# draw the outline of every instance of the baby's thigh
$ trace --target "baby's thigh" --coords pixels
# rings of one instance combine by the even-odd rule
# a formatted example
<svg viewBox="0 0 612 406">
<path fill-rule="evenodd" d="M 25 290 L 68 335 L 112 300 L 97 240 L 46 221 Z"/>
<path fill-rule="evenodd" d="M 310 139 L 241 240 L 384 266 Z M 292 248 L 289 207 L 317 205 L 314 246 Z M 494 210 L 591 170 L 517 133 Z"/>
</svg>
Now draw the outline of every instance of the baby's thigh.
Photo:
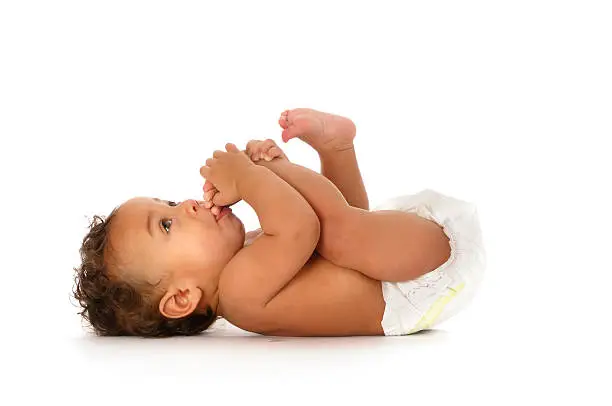
<svg viewBox="0 0 612 406">
<path fill-rule="evenodd" d="M 356 208 L 351 207 L 340 215 L 321 224 L 321 237 L 317 249 L 322 256 L 339 266 L 356 270 L 374 279 L 394 282 L 414 279 L 435 269 L 447 261 L 450 256 L 450 243 L 441 226 L 433 221 L 421 217 L 416 214 L 393 210 L 386 210 L 370 212 Z"/>
</svg>

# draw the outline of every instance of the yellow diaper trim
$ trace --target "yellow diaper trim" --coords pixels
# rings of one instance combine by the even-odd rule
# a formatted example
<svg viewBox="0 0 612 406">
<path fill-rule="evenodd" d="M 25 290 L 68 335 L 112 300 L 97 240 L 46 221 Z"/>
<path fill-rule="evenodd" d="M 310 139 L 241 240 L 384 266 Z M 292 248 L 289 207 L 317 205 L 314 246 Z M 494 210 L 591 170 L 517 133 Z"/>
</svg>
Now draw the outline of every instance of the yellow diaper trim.
<svg viewBox="0 0 612 406">
<path fill-rule="evenodd" d="M 418 331 L 429 328 L 435 321 L 441 313 L 445 307 L 464 287 L 466 283 L 461 283 L 453 288 L 449 288 L 450 293 L 440 297 L 434 302 L 430 308 L 423 316 L 413 329 L 406 334 L 411 334 Z"/>
</svg>

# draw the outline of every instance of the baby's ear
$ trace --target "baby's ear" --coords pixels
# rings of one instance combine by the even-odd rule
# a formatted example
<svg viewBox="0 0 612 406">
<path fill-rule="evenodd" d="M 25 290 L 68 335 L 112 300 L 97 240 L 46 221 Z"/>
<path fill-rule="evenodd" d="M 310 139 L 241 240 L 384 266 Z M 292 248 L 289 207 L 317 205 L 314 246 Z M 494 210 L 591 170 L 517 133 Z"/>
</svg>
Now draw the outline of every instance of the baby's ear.
<svg viewBox="0 0 612 406">
<path fill-rule="evenodd" d="M 160 301 L 159 308 L 161 314 L 168 318 L 172 319 L 181 318 L 190 315 L 197 307 L 202 296 L 202 291 L 198 288 L 194 286 L 190 286 L 182 288 L 178 288 L 174 286 L 170 286 Z"/>
</svg>

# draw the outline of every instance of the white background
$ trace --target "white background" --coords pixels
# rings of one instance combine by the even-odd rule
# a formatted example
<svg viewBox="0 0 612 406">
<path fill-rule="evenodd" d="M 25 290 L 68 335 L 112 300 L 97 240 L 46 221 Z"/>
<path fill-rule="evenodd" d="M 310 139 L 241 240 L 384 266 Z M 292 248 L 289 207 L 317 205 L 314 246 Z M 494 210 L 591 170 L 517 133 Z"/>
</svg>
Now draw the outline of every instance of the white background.
<svg viewBox="0 0 612 406">
<path fill-rule="evenodd" d="M 294 404 L 374 402 L 370 404 L 512 404 L 559 403 L 610 404 L 610 312 L 611 260 L 610 148 L 612 100 L 612 15 L 608 2 L 582 1 L 279 2 L 23 1 L 0 2 L 0 134 L 2 146 L 1 297 L 2 404 L 30 404 L 32 400 L 70 404 Z M 281 140 L 276 118 L 285 108 L 310 107 L 348 116 L 358 124 L 357 153 L 372 207 L 386 198 L 430 188 L 478 204 L 488 257 L 487 279 L 471 307 L 433 332 L 405 337 L 281 338 L 247 335 L 220 324 L 215 335 L 163 340 L 96 338 L 83 329 L 70 296 L 81 239 L 93 214 L 105 214 L 125 200 L 140 195 L 172 199 L 199 198 L 202 184 L 198 169 L 215 150 L 232 141 L 242 148 L 252 138 Z M 298 139 L 282 146 L 292 161 L 319 171 L 318 156 Z M 242 202 L 234 208 L 249 230 L 257 226 L 255 213 Z"/>
</svg>

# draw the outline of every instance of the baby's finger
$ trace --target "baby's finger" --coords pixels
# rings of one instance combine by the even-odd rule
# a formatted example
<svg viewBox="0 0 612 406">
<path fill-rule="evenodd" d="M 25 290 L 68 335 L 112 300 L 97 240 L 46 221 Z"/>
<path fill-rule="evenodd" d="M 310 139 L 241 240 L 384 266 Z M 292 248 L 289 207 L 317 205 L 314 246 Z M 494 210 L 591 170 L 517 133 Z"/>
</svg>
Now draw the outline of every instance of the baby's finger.
<svg viewBox="0 0 612 406">
<path fill-rule="evenodd" d="M 217 161 L 213 158 L 208 158 L 205 163 L 206 163 L 206 165 L 210 167 L 211 166 L 215 164 L 216 162 Z"/>
<path fill-rule="evenodd" d="M 252 161 L 255 156 L 256 151 L 257 153 L 258 148 L 257 146 L 259 142 L 258 140 L 252 140 L 247 143 L 246 153 Z"/>
<path fill-rule="evenodd" d="M 212 200 L 214 196 L 217 192 L 217 190 L 216 189 L 212 189 L 204 193 L 204 200 L 207 201 L 212 201 Z"/>
<path fill-rule="evenodd" d="M 282 156 L 282 151 L 277 146 L 273 146 L 267 151 L 267 155 L 273 158 L 277 157 Z"/>
<path fill-rule="evenodd" d="M 271 139 L 267 139 L 262 142 L 262 148 L 263 150 L 267 150 L 272 147 L 276 145 L 274 141 Z"/>
<path fill-rule="evenodd" d="M 210 172 L 210 167 L 208 166 L 201 166 L 200 169 L 200 173 L 203 178 L 208 179 L 208 176 Z"/>
<path fill-rule="evenodd" d="M 221 209 L 217 206 L 213 206 L 211 209 L 211 211 L 216 217 L 219 214 L 220 210 Z"/>
<path fill-rule="evenodd" d="M 215 150 L 213 153 L 213 157 L 215 158 L 219 158 L 225 154 L 227 153 L 227 152 L 219 150 Z"/>
<path fill-rule="evenodd" d="M 261 143 L 261 148 L 262 156 L 265 156 L 266 152 L 271 148 L 276 145 L 273 140 L 269 139 L 267 139 Z"/>
<path fill-rule="evenodd" d="M 227 143 L 225 146 L 226 150 L 229 152 L 240 152 L 236 145 L 232 143 Z"/>
<path fill-rule="evenodd" d="M 208 190 L 213 189 L 215 188 L 213 184 L 208 180 L 206 180 L 203 187 L 203 192 L 207 192 Z"/>
<path fill-rule="evenodd" d="M 259 140 L 251 140 L 247 143 L 246 148 L 247 154 L 251 153 L 255 150 L 256 146 L 259 142 Z"/>
</svg>

